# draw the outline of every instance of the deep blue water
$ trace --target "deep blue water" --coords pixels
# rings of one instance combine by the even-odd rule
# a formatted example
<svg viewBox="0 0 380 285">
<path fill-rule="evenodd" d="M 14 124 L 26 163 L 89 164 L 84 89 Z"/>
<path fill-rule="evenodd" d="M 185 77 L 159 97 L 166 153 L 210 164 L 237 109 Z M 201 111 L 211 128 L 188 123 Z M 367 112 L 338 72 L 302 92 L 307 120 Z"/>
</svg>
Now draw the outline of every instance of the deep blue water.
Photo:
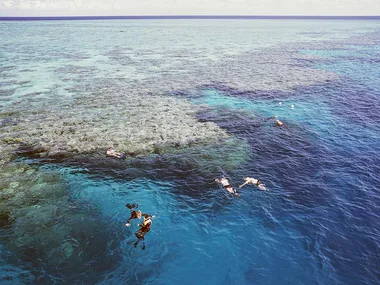
<svg viewBox="0 0 380 285">
<path fill-rule="evenodd" d="M 203 107 L 196 115 L 199 120 L 214 122 L 238 141 L 236 148 L 217 148 L 210 146 L 197 146 L 175 153 L 137 158 L 122 163 L 85 160 L 54 163 L 32 159 L 25 162 L 40 165 L 41 171 L 59 173 L 65 182 L 73 213 L 80 212 L 80 218 L 73 218 L 73 222 L 84 227 L 93 224 L 98 228 L 89 230 L 96 238 L 82 238 L 89 243 L 78 247 L 78 257 L 88 256 L 89 264 L 75 264 L 83 269 L 79 269 L 64 263 L 59 266 L 42 259 L 37 263 L 24 258 L 5 242 L 2 246 L 2 258 L 5 263 L 1 268 L 2 284 L 22 284 L 26 282 L 41 284 L 279 284 L 379 284 L 380 279 L 380 62 L 380 29 L 363 36 L 348 38 L 340 48 L 330 47 L 328 43 L 316 48 L 299 46 L 299 54 L 319 57 L 307 63 L 309 68 L 331 72 L 340 76 L 338 80 L 274 91 L 240 90 L 215 82 L 189 90 L 173 91 L 173 96 Z M 130 212 L 124 205 L 128 202 L 138 202 L 142 211 L 156 215 L 151 230 L 146 237 L 147 247 L 145 251 L 133 248 L 135 223 L 131 229 L 123 226 Z M 270 191 L 262 192 L 251 186 L 244 187 L 239 198 L 231 197 L 213 181 L 222 175 L 229 176 L 233 185 L 241 184 L 245 176 L 257 177 L 265 182 Z M 286 126 L 278 128 L 267 118 L 276 114 Z M 80 240 L 81 231 L 77 229 L 68 238 Z M 227 152 L 236 150 L 230 163 Z M 223 169 L 215 161 L 224 162 Z M 7 232 L 3 231 L 2 236 L 7 240 Z"/>
</svg>

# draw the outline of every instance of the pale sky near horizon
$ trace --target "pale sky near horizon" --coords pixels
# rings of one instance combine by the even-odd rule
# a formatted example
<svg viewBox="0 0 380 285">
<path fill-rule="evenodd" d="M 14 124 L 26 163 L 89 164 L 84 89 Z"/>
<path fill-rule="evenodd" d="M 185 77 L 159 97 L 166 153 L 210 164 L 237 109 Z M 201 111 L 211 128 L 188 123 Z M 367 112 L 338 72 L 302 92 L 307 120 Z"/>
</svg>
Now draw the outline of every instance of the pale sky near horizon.
<svg viewBox="0 0 380 285">
<path fill-rule="evenodd" d="M 375 16 L 380 16 L 380 0 L 270 0 L 156 0 L 0 0 L 0 16 L 87 16 L 150 15 L 307 15 L 366 16 L 370 15 Z"/>
</svg>

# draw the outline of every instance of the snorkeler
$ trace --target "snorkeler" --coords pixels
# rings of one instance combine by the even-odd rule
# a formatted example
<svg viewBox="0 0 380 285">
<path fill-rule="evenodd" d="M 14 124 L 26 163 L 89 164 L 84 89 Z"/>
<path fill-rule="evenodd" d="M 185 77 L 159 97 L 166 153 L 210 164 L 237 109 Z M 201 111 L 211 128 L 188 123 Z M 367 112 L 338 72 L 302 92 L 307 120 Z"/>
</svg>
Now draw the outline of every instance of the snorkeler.
<svg viewBox="0 0 380 285">
<path fill-rule="evenodd" d="M 215 183 L 216 182 L 222 185 L 227 191 L 235 196 L 239 196 L 239 194 L 236 190 L 236 189 L 231 186 L 227 178 L 223 177 L 221 178 L 215 179 Z"/>
<path fill-rule="evenodd" d="M 107 156 L 117 158 L 125 158 L 125 155 L 123 153 L 119 153 L 114 150 L 113 147 L 109 147 L 106 153 Z"/>
<path fill-rule="evenodd" d="M 146 246 L 145 245 L 145 241 L 144 237 L 146 233 L 150 231 L 150 227 L 152 223 L 152 218 L 156 217 L 148 214 L 142 214 L 142 215 L 144 218 L 142 224 L 137 225 L 141 228 L 139 230 L 135 232 L 135 237 L 136 235 L 137 240 L 134 244 L 135 249 L 140 242 L 142 242 L 143 243 L 142 250 L 145 250 Z"/>
<path fill-rule="evenodd" d="M 136 211 L 135 209 L 139 206 L 137 205 L 139 204 L 135 203 L 131 205 L 129 203 L 125 205 L 129 210 L 130 208 L 131 215 L 126 222 L 125 226 L 126 225 L 128 228 L 131 224 L 130 225 L 130 220 L 135 219 L 140 219 L 142 215 L 141 211 L 140 210 Z"/>
<path fill-rule="evenodd" d="M 268 121 L 274 119 L 276 119 L 275 124 L 275 125 L 280 127 L 284 125 L 284 123 L 279 120 L 277 116 L 277 115 L 273 116 L 272 116 L 265 119 L 263 120 Z"/>
<path fill-rule="evenodd" d="M 261 181 L 257 179 L 249 177 L 245 177 L 244 180 L 245 182 L 241 185 L 238 187 L 241 188 L 247 184 L 252 184 L 257 186 L 259 190 L 265 191 L 269 191 Z"/>
<path fill-rule="evenodd" d="M 284 123 L 277 119 L 276 121 L 276 125 L 280 127 L 284 125 Z"/>
</svg>

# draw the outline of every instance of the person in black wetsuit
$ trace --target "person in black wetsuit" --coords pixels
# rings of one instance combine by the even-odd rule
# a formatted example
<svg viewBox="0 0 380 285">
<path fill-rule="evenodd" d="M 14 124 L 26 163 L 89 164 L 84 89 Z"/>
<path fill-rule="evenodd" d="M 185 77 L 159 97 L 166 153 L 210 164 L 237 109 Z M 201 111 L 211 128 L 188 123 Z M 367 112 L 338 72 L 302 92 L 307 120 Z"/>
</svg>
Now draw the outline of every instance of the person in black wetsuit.
<svg viewBox="0 0 380 285">
<path fill-rule="evenodd" d="M 152 218 L 154 218 L 154 216 L 147 214 L 142 214 L 142 215 L 144 218 L 142 224 L 137 225 L 141 228 L 139 230 L 135 232 L 135 237 L 136 235 L 137 240 L 134 244 L 135 249 L 140 242 L 142 242 L 143 243 L 142 250 L 145 250 L 146 246 L 145 245 L 145 241 L 144 237 L 146 233 L 150 231 L 150 229 L 152 222 Z"/>
<path fill-rule="evenodd" d="M 139 219 L 140 219 L 142 215 L 141 211 L 136 211 L 136 209 L 138 206 L 138 204 L 136 203 L 132 204 L 132 205 L 128 203 L 126 206 L 129 210 L 130 208 L 131 215 L 126 222 L 126 226 L 128 227 L 132 224 L 130 224 L 130 220 L 138 218 Z"/>
</svg>

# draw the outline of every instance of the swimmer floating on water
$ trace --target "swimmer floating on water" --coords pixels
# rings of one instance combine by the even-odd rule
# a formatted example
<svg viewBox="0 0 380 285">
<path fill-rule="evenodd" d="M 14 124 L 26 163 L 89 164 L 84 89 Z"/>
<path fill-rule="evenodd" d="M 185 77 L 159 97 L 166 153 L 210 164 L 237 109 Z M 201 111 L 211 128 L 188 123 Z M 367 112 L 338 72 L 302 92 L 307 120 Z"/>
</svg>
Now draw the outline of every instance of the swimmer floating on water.
<svg viewBox="0 0 380 285">
<path fill-rule="evenodd" d="M 276 125 L 280 127 L 284 125 L 284 123 L 277 119 L 276 121 Z"/>
<path fill-rule="evenodd" d="M 135 219 L 140 219 L 142 215 L 142 213 L 139 209 L 138 211 L 134 210 L 138 207 L 138 204 L 136 203 L 132 204 L 126 204 L 126 206 L 129 210 L 130 208 L 131 215 L 126 222 L 126 226 L 128 227 L 132 224 L 130 224 L 130 220 Z"/>
<path fill-rule="evenodd" d="M 241 185 L 238 187 L 241 188 L 247 184 L 252 184 L 257 186 L 259 190 L 265 191 L 269 191 L 261 181 L 257 179 L 249 177 L 245 177 L 244 180 L 245 182 Z"/>
<path fill-rule="evenodd" d="M 123 153 L 119 153 L 114 150 L 113 147 L 109 147 L 106 153 L 107 156 L 117 158 L 125 158 L 124 154 Z"/>
<path fill-rule="evenodd" d="M 221 178 L 215 179 L 215 183 L 216 182 L 222 185 L 227 191 L 235 196 L 239 196 L 239 194 L 236 190 L 236 189 L 231 186 L 227 178 L 223 177 Z"/>
<path fill-rule="evenodd" d="M 272 116 L 266 119 L 267 120 L 276 119 L 275 124 L 275 125 L 280 127 L 284 125 L 284 123 L 279 120 L 277 116 L 277 115 L 273 116 Z"/>
<path fill-rule="evenodd" d="M 146 246 L 145 245 L 145 241 L 144 237 L 146 233 L 150 231 L 150 227 L 152 223 L 152 218 L 156 217 L 148 214 L 142 214 L 142 215 L 144 218 L 142 224 L 137 225 L 141 228 L 139 230 L 135 232 L 135 237 L 136 235 L 137 240 L 134 244 L 135 249 L 140 242 L 142 242 L 143 243 L 142 250 L 145 250 Z"/>
</svg>

